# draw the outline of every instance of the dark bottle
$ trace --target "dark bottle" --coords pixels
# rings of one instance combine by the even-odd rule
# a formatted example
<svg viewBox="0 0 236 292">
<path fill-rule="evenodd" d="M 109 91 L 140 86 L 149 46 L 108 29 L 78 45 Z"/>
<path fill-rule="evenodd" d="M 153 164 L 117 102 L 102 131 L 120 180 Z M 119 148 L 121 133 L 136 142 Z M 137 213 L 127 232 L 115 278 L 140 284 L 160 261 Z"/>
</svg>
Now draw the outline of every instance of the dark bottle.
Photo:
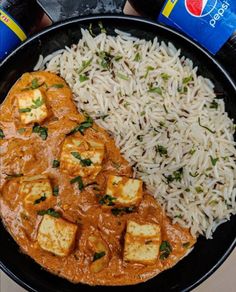
<svg viewBox="0 0 236 292">
<path fill-rule="evenodd" d="M 28 35 L 35 31 L 38 22 L 44 13 L 35 0 L 0 0 L 0 62 L 4 59 L 8 53 L 18 46 L 22 42 L 27 39 Z"/>
<path fill-rule="evenodd" d="M 225 40 L 221 45 L 218 51 L 213 53 L 218 61 L 225 67 L 232 77 L 236 80 L 236 1 L 232 0 L 224 1 L 226 0 L 215 1 L 217 0 L 200 1 L 184 0 L 180 1 L 172 0 L 167 1 L 165 0 L 129 0 L 130 3 L 137 12 L 146 17 L 148 17 L 156 21 L 159 21 L 158 18 L 164 6 L 168 1 L 170 5 L 171 2 L 177 4 L 173 8 L 178 6 L 180 2 L 184 3 L 185 7 L 189 5 L 190 14 L 194 16 L 192 20 L 199 20 L 203 28 L 207 28 L 207 24 L 204 19 L 205 15 L 212 18 L 209 23 L 213 26 L 215 30 L 219 29 L 217 27 L 218 21 L 222 21 L 221 24 L 225 25 L 226 29 L 233 31 Z M 216 43 L 220 36 L 226 32 L 222 31 L 218 33 L 218 37 L 215 39 Z M 192 37 L 193 34 L 189 33 L 184 29 L 182 31 Z M 213 11 L 212 7 L 217 4 L 218 8 Z M 198 41 L 197 37 L 193 38 Z M 194 32 L 194 25 L 192 29 Z M 204 46 L 200 41 L 198 42 Z M 188 26 L 191 27 L 191 24 Z M 198 34 L 202 34 L 202 32 Z"/>
</svg>

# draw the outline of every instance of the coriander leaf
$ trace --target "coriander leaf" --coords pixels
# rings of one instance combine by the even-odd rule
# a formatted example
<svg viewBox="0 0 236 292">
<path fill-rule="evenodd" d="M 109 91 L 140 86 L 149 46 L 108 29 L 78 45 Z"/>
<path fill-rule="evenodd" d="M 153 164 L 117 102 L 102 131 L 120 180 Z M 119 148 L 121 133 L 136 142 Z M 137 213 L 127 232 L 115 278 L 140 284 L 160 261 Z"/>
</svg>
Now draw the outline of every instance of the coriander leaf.
<svg viewBox="0 0 236 292">
<path fill-rule="evenodd" d="M 49 87 L 53 88 L 63 88 L 65 86 L 62 84 L 54 84 Z"/>
<path fill-rule="evenodd" d="M 105 251 L 101 251 L 103 252 L 99 252 L 97 253 L 96 251 L 93 257 L 93 262 L 105 256 L 106 255 Z"/>
<path fill-rule="evenodd" d="M 3 131 L 0 127 L 0 139 L 6 138 L 5 137 L 5 136 Z"/>
<path fill-rule="evenodd" d="M 193 80 L 193 78 L 194 77 L 191 76 L 183 78 L 183 82 L 182 80 L 183 84 L 186 84 Z"/>
<path fill-rule="evenodd" d="M 78 125 L 68 133 L 65 135 L 67 136 L 71 135 L 79 131 L 83 136 L 84 131 L 88 128 L 92 127 L 93 123 L 93 119 L 91 117 L 87 117 L 86 120 Z"/>
<path fill-rule="evenodd" d="M 20 128 L 16 131 L 20 134 L 23 134 L 26 130 L 26 128 Z"/>
<path fill-rule="evenodd" d="M 220 158 L 214 158 L 210 155 L 211 162 L 213 166 L 215 166 L 217 162 L 219 159 Z"/>
<path fill-rule="evenodd" d="M 139 62 L 141 60 L 141 56 L 139 52 L 137 52 L 134 58 L 134 61 Z"/>
<path fill-rule="evenodd" d="M 135 211 L 135 207 L 124 207 L 122 208 L 113 208 L 111 209 L 111 213 L 115 216 L 117 216 L 131 213 Z"/>
<path fill-rule="evenodd" d="M 43 196 L 42 196 L 34 201 L 34 205 L 36 204 L 40 204 L 38 203 L 45 201 L 46 199 L 47 198 L 45 193 L 44 192 Z"/>
<path fill-rule="evenodd" d="M 81 68 L 80 68 L 76 70 L 77 74 L 79 74 L 83 72 L 91 63 L 93 58 L 90 58 L 90 59 L 86 61 L 82 61 L 82 65 Z"/>
<path fill-rule="evenodd" d="M 21 113 L 31 112 L 31 108 L 20 108 L 19 111 Z"/>
<path fill-rule="evenodd" d="M 54 208 L 50 208 L 46 210 L 41 210 L 36 213 L 41 216 L 45 215 L 49 215 L 53 217 L 57 218 L 61 217 L 61 214 L 53 209 Z"/>
<path fill-rule="evenodd" d="M 79 80 L 81 83 L 87 80 L 89 80 L 89 78 L 85 75 L 79 75 Z"/>
<path fill-rule="evenodd" d="M 210 108 L 214 109 L 218 109 L 219 104 L 214 100 L 210 103 Z"/>
<path fill-rule="evenodd" d="M 100 63 L 103 68 L 106 69 L 110 69 L 111 65 L 111 63 L 113 56 L 107 52 L 103 51 L 99 53 L 99 57 L 101 58 L 101 63 Z"/>
<path fill-rule="evenodd" d="M 192 148 L 189 152 L 190 155 L 193 155 L 196 151 L 196 149 Z"/>
<path fill-rule="evenodd" d="M 35 123 L 32 130 L 33 133 L 37 133 L 42 139 L 42 140 L 46 140 L 48 136 L 48 128 L 46 127 L 42 127 L 37 123 Z"/>
<path fill-rule="evenodd" d="M 93 30 L 92 25 L 92 23 L 90 23 L 89 26 L 89 31 L 91 35 L 91 36 L 95 37 L 97 35 L 94 34 L 92 28 Z"/>
<path fill-rule="evenodd" d="M 107 32 L 105 28 L 103 26 L 102 22 L 100 21 L 99 20 L 98 25 L 100 29 L 101 33 L 106 33 Z"/>
<path fill-rule="evenodd" d="M 147 78 L 149 71 L 153 71 L 154 69 L 155 68 L 151 66 L 147 66 L 146 72 L 144 76 L 144 78 Z"/>
<path fill-rule="evenodd" d="M 71 155 L 75 157 L 76 159 L 80 160 L 81 165 L 84 166 L 89 166 L 93 163 L 92 162 L 89 158 L 83 159 L 82 159 L 80 154 L 77 152 L 71 152 Z"/>
<path fill-rule="evenodd" d="M 58 168 L 60 165 L 60 161 L 58 160 L 53 160 L 52 167 L 53 168 Z"/>
<path fill-rule="evenodd" d="M 117 73 L 117 77 L 124 80 L 128 81 L 129 79 L 129 77 L 128 76 L 121 73 Z"/>
<path fill-rule="evenodd" d="M 58 196 L 59 194 L 59 186 L 54 186 L 53 189 L 53 196 Z"/>
<path fill-rule="evenodd" d="M 184 248 L 188 248 L 190 246 L 190 242 L 185 242 L 187 243 L 183 243 L 182 245 Z"/>
<path fill-rule="evenodd" d="M 124 57 L 117 55 L 119 56 L 115 56 L 114 59 L 116 61 L 118 61 L 122 59 Z"/>
<path fill-rule="evenodd" d="M 168 184 L 174 181 L 175 180 L 180 182 L 182 178 L 183 172 L 183 168 L 179 168 L 181 169 L 174 171 L 172 175 L 165 176 L 164 174 L 164 176 L 167 180 L 167 182 Z"/>
<path fill-rule="evenodd" d="M 78 183 L 79 190 L 83 190 L 84 188 L 84 186 L 81 176 L 78 176 L 70 180 L 70 182 L 71 184 Z"/>
<path fill-rule="evenodd" d="M 35 89 L 41 86 L 40 84 L 39 86 L 38 79 L 39 78 L 34 78 L 31 83 L 31 89 Z"/>
<path fill-rule="evenodd" d="M 167 148 L 161 145 L 159 145 L 156 147 L 156 151 L 159 152 L 159 153 L 162 158 L 163 155 L 167 155 Z"/>
<path fill-rule="evenodd" d="M 37 99 L 32 101 L 33 103 L 33 105 L 31 107 L 32 109 L 36 109 L 42 105 L 44 104 L 44 102 L 42 98 L 38 97 Z"/>
<path fill-rule="evenodd" d="M 162 95 L 162 91 L 160 87 L 152 87 L 150 88 L 149 88 L 148 92 L 151 93 L 159 93 L 157 94 Z"/>
<path fill-rule="evenodd" d="M 105 195 L 99 200 L 99 204 L 101 205 L 114 206 L 115 204 L 116 203 L 112 202 L 116 200 L 116 198 L 106 194 L 107 195 Z"/>
<path fill-rule="evenodd" d="M 203 189 L 199 186 L 197 187 L 195 187 L 196 192 L 199 193 L 203 192 Z"/>
<path fill-rule="evenodd" d="M 199 126 L 203 127 L 204 128 L 214 134 L 217 132 L 215 131 L 214 131 L 209 128 L 208 127 L 201 124 L 200 118 L 199 116 L 198 121 Z"/>
<path fill-rule="evenodd" d="M 165 73 L 161 73 L 160 75 L 163 80 L 166 81 L 171 77 L 171 76 Z"/>
<path fill-rule="evenodd" d="M 162 241 L 161 245 L 160 246 L 160 259 L 163 260 L 169 257 L 169 256 L 172 251 L 172 247 L 168 241 Z"/>
</svg>

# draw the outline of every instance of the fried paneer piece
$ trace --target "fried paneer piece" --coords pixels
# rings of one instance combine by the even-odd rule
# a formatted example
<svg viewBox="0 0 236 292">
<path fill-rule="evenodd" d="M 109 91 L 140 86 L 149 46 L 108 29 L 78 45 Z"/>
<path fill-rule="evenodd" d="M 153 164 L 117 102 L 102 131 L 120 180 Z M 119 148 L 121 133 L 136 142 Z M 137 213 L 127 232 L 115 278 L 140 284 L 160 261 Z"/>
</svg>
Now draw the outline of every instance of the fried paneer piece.
<svg viewBox="0 0 236 292">
<path fill-rule="evenodd" d="M 104 158 L 104 144 L 98 141 L 93 140 L 89 139 L 84 136 L 78 134 L 75 136 L 68 136 L 65 140 L 62 149 L 60 161 L 60 167 L 63 171 L 73 175 L 84 177 L 88 177 L 95 178 L 100 171 L 101 171 L 103 158 Z"/>
<path fill-rule="evenodd" d="M 106 194 L 114 198 L 112 201 L 116 206 L 125 206 L 125 207 L 129 206 L 138 205 L 141 201 L 143 196 L 142 189 L 142 181 L 137 179 L 133 179 L 125 177 L 110 175 L 108 177 L 107 183 Z"/>
<path fill-rule="evenodd" d="M 44 201 L 49 198 L 53 195 L 52 189 L 50 181 L 47 177 L 39 175 L 39 176 L 26 177 L 22 177 L 20 183 L 20 187 L 19 191 L 20 195 L 24 199 L 24 203 L 25 205 L 32 204 L 39 204 L 39 203 Z"/>
<path fill-rule="evenodd" d="M 23 91 L 16 96 L 18 103 L 18 108 L 20 115 L 21 122 L 24 124 L 34 123 L 35 122 L 39 123 L 43 121 L 47 118 L 48 114 L 48 112 L 45 101 L 45 98 L 43 94 L 40 89 L 33 89 L 35 90 L 31 90 Z"/>
<path fill-rule="evenodd" d="M 88 239 L 88 243 L 90 248 L 93 252 L 93 260 L 90 266 L 90 271 L 94 273 L 97 273 L 107 266 L 109 258 L 108 257 L 109 252 L 108 248 L 106 244 L 100 237 L 95 235 L 91 235 Z"/>
<path fill-rule="evenodd" d="M 66 256 L 70 253 L 74 246 L 75 239 L 77 230 L 77 225 L 69 222 L 61 218 L 56 218 L 49 215 L 44 215 L 39 227 L 37 238 L 39 244 L 42 249 L 50 252 L 58 256 Z"/>
<path fill-rule="evenodd" d="M 161 240 L 161 232 L 159 224 L 150 223 L 140 224 L 134 221 L 129 220 L 127 224 L 127 228 L 125 238 L 124 256 L 124 260 L 128 262 L 134 262 L 143 264 L 150 265 L 155 263 L 158 257 Z"/>
</svg>

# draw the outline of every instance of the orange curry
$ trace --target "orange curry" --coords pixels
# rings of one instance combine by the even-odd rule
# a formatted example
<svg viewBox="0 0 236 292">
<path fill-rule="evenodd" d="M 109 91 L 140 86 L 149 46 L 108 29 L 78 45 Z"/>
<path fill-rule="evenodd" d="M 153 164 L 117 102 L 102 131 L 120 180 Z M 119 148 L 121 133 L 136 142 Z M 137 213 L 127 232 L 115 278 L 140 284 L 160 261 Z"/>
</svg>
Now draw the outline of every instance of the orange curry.
<svg viewBox="0 0 236 292">
<path fill-rule="evenodd" d="M 78 113 L 72 98 L 72 92 L 63 79 L 49 72 L 25 73 L 11 89 L 6 99 L 0 108 L 0 157 L 1 161 L 0 210 L 2 221 L 23 252 L 30 256 L 45 269 L 75 283 L 80 282 L 92 285 L 122 285 L 133 284 L 145 281 L 177 263 L 189 250 L 195 242 L 189 231 L 171 222 L 153 197 L 149 194 L 140 180 L 133 178 L 132 170 L 127 161 L 122 157 L 111 136 L 84 113 Z"/>
</svg>

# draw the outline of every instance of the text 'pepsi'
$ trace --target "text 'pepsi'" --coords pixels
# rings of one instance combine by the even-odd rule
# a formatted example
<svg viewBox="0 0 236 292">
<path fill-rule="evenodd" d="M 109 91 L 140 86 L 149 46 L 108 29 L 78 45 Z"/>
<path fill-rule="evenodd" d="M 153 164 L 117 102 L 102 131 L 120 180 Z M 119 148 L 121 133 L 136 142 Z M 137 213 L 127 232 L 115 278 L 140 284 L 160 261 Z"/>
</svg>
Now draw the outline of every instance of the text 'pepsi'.
<svg viewBox="0 0 236 292">
<path fill-rule="evenodd" d="M 204 47 L 209 50 L 212 54 L 216 54 L 227 41 L 236 29 L 236 0 L 166 0 L 162 10 L 158 18 L 159 21 L 165 24 L 173 27 L 184 32 L 198 42 Z"/>
</svg>

